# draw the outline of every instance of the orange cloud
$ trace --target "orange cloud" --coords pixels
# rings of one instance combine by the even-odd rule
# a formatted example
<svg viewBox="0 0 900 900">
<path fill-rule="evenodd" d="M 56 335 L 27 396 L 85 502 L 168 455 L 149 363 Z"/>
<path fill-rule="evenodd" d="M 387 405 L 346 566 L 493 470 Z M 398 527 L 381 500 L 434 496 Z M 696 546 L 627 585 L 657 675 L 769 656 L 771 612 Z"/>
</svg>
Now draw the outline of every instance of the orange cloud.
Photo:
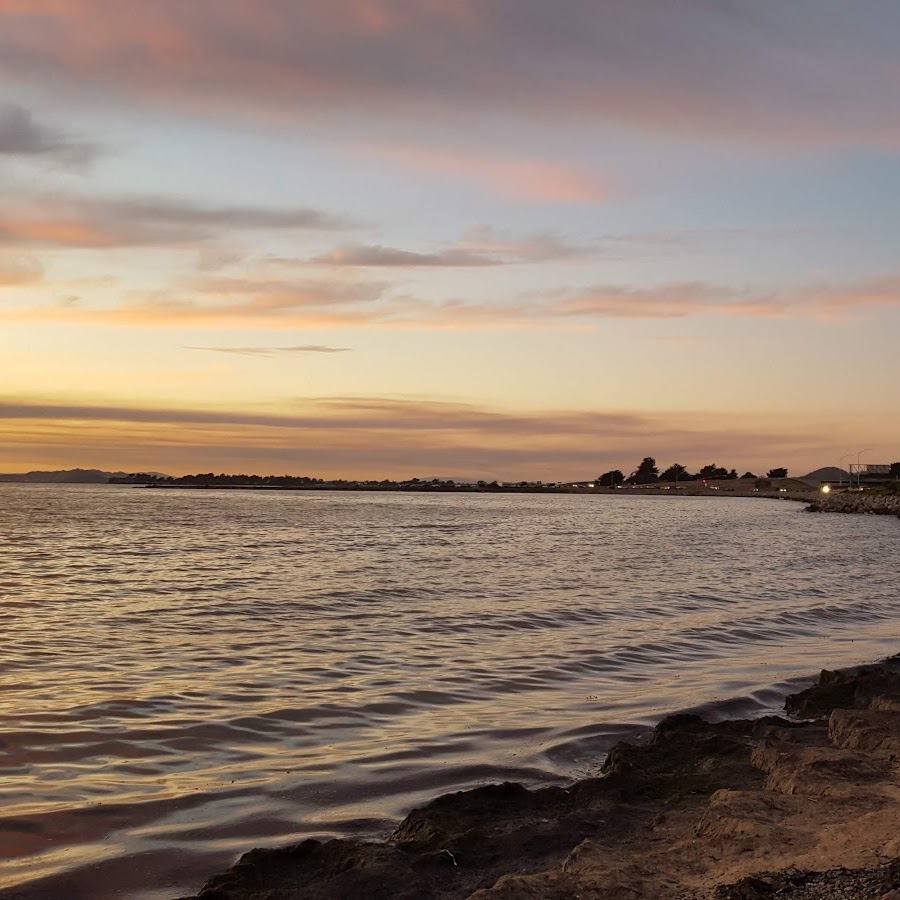
<svg viewBox="0 0 900 900">
<path fill-rule="evenodd" d="M 54 246 L 89 248 L 106 248 L 123 245 L 123 235 L 117 235 L 92 223 L 83 221 L 48 218 L 15 218 L 0 212 L 0 243 L 18 243 L 41 247 Z"/>
<path fill-rule="evenodd" d="M 25 199 L 12 197 L 0 214 L 0 243 L 24 244 L 39 247 L 58 246 L 90 249 L 114 247 L 190 244 L 237 231 L 335 231 L 353 227 L 348 220 L 310 208 L 276 209 L 260 207 L 204 205 L 187 200 L 162 197 L 86 197 L 58 194 Z M 53 209 L 53 215 L 46 214 L 48 208 Z"/>
<path fill-rule="evenodd" d="M 0 257 L 0 287 L 13 287 L 36 283 L 43 278 L 43 268 L 35 261 Z"/>
<path fill-rule="evenodd" d="M 610 318 L 667 319 L 701 315 L 739 317 L 835 319 L 886 306 L 900 306 L 900 275 L 843 284 L 814 284 L 776 290 L 698 282 L 666 283 L 651 286 L 603 285 L 529 293 L 494 301 L 454 300 L 430 301 L 397 292 L 387 283 L 340 279 L 327 281 L 256 278 L 207 278 L 175 292 L 146 294 L 116 307 L 91 307 L 61 302 L 50 306 L 8 307 L 0 313 L 0 319 L 9 322 L 64 322 L 69 324 L 173 327 L 269 328 L 354 327 L 456 328 L 501 328 L 557 325 L 577 328 Z"/>
</svg>

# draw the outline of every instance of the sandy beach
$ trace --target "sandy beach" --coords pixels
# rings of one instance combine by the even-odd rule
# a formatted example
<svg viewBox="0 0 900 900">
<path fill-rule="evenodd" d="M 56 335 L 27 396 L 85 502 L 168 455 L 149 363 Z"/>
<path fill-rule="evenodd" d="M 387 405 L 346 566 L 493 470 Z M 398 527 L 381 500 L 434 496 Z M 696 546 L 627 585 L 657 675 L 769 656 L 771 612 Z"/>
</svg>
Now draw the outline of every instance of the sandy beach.
<svg viewBox="0 0 900 900">
<path fill-rule="evenodd" d="M 409 814 L 387 841 L 377 842 L 309 840 L 283 849 L 250 851 L 228 872 L 210 879 L 195 900 L 254 900 L 364 898 L 507 900 L 580 898 L 584 900 L 753 900 L 764 897 L 869 900 L 900 897 L 900 779 L 900 655 L 876 666 L 843 672 L 822 672 L 817 684 L 786 699 L 785 715 L 710 724 L 693 715 L 676 715 L 661 721 L 647 742 L 617 744 L 608 755 L 601 777 L 532 791 L 511 782 L 446 795 Z"/>
</svg>

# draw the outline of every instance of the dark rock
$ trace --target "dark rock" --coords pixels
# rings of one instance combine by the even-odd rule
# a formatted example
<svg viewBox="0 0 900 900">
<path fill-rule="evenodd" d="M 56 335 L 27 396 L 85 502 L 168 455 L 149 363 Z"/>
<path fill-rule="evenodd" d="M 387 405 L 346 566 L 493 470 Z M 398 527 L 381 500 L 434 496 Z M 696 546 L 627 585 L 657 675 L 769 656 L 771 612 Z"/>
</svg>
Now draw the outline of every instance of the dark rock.
<svg viewBox="0 0 900 900">
<path fill-rule="evenodd" d="M 882 887 L 885 891 L 900 888 L 900 858 L 894 860 L 885 866 L 882 883 Z"/>
<path fill-rule="evenodd" d="M 818 683 L 807 689 L 787 697 L 784 706 L 790 714 L 806 718 L 817 718 L 829 715 L 835 709 L 866 709 L 875 697 L 895 696 L 900 699 L 900 673 L 880 667 L 861 670 L 857 673 L 822 670 Z"/>
<path fill-rule="evenodd" d="M 602 770 L 620 798 L 675 799 L 710 795 L 718 789 L 735 785 L 754 786 L 761 784 L 761 775 L 750 762 L 751 738 L 755 724 L 746 720 L 711 724 L 695 715 L 687 714 L 667 718 L 658 725 L 649 743 L 641 747 L 622 741 L 612 748 Z"/>
<path fill-rule="evenodd" d="M 715 900 L 758 900 L 771 897 L 781 890 L 784 885 L 779 879 L 768 877 L 747 877 L 732 885 L 718 886 L 714 894 Z"/>
</svg>

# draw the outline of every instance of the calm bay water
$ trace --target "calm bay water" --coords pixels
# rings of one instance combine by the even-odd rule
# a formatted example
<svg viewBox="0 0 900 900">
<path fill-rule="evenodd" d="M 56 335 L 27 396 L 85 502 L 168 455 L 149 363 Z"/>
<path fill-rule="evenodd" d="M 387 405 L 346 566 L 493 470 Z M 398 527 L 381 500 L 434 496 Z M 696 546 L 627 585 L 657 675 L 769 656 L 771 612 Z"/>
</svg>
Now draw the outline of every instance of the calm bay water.
<svg viewBox="0 0 900 900">
<path fill-rule="evenodd" d="M 874 660 L 897 651 L 900 616 L 894 564 L 900 525 L 894 518 L 805 514 L 800 503 L 729 498 L 185 491 L 151 491 L 122 487 L 0 485 L 0 896 L 158 900 L 188 893 L 246 849 L 324 835 L 382 835 L 412 807 L 440 793 L 502 779 L 557 783 L 596 772 L 608 747 L 676 710 L 700 706 L 708 716 L 758 714 L 818 669 Z"/>
</svg>

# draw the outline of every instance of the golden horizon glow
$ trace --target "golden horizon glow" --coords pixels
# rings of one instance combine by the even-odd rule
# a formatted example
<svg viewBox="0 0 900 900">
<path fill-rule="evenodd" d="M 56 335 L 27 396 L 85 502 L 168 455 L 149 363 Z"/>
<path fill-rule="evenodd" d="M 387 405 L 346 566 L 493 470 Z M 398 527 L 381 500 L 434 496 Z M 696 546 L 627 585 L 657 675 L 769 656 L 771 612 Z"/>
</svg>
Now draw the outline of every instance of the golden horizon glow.
<svg viewBox="0 0 900 900">
<path fill-rule="evenodd" d="M 0 0 L 0 179 L 5 203 L 0 215 L 0 392 L 0 469 L 94 467 L 171 469 L 290 466 L 325 474 L 494 473 L 500 478 L 586 479 L 649 454 L 668 461 L 801 471 L 834 464 L 849 445 L 872 444 L 882 459 L 900 459 L 900 424 L 884 413 L 887 386 L 899 380 L 900 278 L 894 244 L 900 164 L 891 93 L 872 72 L 892 70 L 897 9 L 880 0 L 866 17 L 797 0 L 818 27 L 780 9 L 763 10 L 752 34 L 739 18 L 694 0 L 668 8 L 633 0 L 571 0 L 564 15 L 532 0 L 480 4 L 430 0 L 338 0 L 331 4 L 197 0 L 115 8 L 92 0 Z M 348 411 L 322 407 L 326 397 L 365 399 L 379 420 L 348 424 Z M 297 417 L 299 409 L 312 415 L 307 427 L 264 424 L 251 416 Z M 853 27 L 857 41 L 826 52 L 820 38 Z M 444 428 L 421 423 L 424 409 L 440 409 Z M 35 404 L 58 410 L 42 419 L 25 410 Z"/>
</svg>

